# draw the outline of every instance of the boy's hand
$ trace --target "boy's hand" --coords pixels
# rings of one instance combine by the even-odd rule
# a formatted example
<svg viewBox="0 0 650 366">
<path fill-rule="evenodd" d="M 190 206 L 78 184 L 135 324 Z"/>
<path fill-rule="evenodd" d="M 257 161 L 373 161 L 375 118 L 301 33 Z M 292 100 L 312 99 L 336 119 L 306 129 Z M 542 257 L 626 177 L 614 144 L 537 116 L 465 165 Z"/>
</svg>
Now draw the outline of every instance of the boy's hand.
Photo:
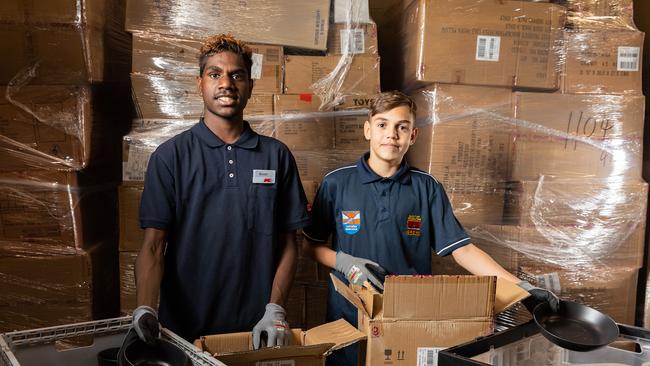
<svg viewBox="0 0 650 366">
<path fill-rule="evenodd" d="M 132 321 L 133 327 L 140 339 L 150 345 L 155 344 L 156 340 L 160 337 L 160 324 L 159 324 L 156 311 L 150 307 L 146 306 L 140 306 L 133 311 Z"/>
<path fill-rule="evenodd" d="M 519 287 L 529 292 L 532 298 L 540 302 L 548 302 L 552 311 L 557 312 L 559 308 L 559 298 L 552 292 L 546 289 L 541 288 L 534 286 L 527 281 L 523 281 L 517 284 Z M 529 309 L 531 314 L 533 309 Z"/>
<path fill-rule="evenodd" d="M 378 289 L 383 292 L 384 288 L 383 283 L 373 272 L 367 268 L 366 264 L 370 264 L 376 272 L 385 271 L 381 266 L 374 262 L 366 259 L 355 257 L 339 251 L 336 255 L 336 265 L 335 269 L 344 274 L 350 283 L 358 285 L 362 285 L 367 280 Z"/>
<path fill-rule="evenodd" d="M 281 306 L 274 303 L 267 303 L 265 310 L 265 314 L 253 329 L 253 345 L 254 349 L 259 349 L 262 345 L 262 333 L 266 333 L 266 346 L 271 347 L 280 346 L 289 344 L 291 335 L 289 331 L 289 326 L 285 319 L 286 317 L 286 310 Z"/>
</svg>

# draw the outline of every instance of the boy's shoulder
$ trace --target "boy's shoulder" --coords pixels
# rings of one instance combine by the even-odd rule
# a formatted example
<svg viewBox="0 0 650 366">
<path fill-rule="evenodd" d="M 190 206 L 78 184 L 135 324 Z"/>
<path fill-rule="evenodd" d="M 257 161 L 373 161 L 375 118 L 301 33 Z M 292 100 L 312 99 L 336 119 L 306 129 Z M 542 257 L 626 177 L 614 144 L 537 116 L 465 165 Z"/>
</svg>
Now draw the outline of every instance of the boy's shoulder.
<svg viewBox="0 0 650 366">
<path fill-rule="evenodd" d="M 419 181 L 420 181 L 433 184 L 436 186 L 440 185 L 439 181 L 432 175 L 429 173 L 425 171 L 415 167 L 409 167 L 409 170 L 411 174 L 412 179 Z"/>
<path fill-rule="evenodd" d="M 352 163 L 340 166 L 327 173 L 323 178 L 323 180 L 335 180 L 350 176 L 351 175 L 356 173 L 356 169 L 357 167 L 356 163 Z"/>
</svg>

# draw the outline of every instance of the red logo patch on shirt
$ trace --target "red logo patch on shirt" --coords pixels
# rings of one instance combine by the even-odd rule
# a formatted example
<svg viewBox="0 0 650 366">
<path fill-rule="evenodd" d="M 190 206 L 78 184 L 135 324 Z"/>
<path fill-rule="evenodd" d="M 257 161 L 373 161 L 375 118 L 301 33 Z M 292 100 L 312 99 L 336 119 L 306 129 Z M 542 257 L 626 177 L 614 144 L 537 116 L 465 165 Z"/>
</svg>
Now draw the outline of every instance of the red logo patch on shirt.
<svg viewBox="0 0 650 366">
<path fill-rule="evenodd" d="M 418 236 L 418 238 L 421 234 L 421 216 L 417 215 L 409 215 L 407 219 L 407 227 L 406 234 L 410 236 Z"/>
</svg>

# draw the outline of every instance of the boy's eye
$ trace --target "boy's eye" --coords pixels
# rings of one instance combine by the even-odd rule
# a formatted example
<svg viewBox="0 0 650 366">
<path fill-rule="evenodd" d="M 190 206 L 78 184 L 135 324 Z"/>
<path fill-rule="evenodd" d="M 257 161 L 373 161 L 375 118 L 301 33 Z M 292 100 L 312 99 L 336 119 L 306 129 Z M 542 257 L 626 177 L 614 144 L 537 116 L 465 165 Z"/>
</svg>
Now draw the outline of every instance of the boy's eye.
<svg viewBox="0 0 650 366">
<path fill-rule="evenodd" d="M 401 130 L 406 132 L 407 131 L 409 130 L 408 126 L 402 125 L 404 126 L 400 126 L 400 128 Z"/>
<path fill-rule="evenodd" d="M 381 128 L 385 127 L 385 123 L 378 123 L 377 126 Z"/>
<path fill-rule="evenodd" d="M 220 77 L 220 74 L 218 73 L 211 73 L 210 72 L 209 77 L 215 79 Z"/>
<path fill-rule="evenodd" d="M 233 74 L 232 78 L 235 80 L 243 80 L 243 78 L 244 78 L 242 74 L 236 73 L 237 74 Z"/>
</svg>

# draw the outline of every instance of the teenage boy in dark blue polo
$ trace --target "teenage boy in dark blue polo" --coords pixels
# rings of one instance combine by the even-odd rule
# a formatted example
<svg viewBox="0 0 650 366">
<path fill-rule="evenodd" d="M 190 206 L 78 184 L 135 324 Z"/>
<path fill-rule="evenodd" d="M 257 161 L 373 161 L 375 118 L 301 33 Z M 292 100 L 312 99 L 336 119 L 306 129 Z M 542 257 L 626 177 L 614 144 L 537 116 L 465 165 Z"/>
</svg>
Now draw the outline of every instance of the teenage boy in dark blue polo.
<svg viewBox="0 0 650 366">
<path fill-rule="evenodd" d="M 204 102 L 203 116 L 197 125 L 164 143 L 152 154 L 146 174 L 140 212 L 141 225 L 145 230 L 144 244 L 136 261 L 137 308 L 133 314 L 134 326 L 140 338 L 150 343 L 159 335 L 159 319 L 162 324 L 190 342 L 204 334 L 236 332 L 253 330 L 254 346 L 259 347 L 262 334 L 266 333 L 268 346 L 287 344 L 290 335 L 283 307 L 295 273 L 297 252 L 295 231 L 308 223 L 305 196 L 293 156 L 285 145 L 275 139 L 256 134 L 243 119 L 243 111 L 254 87 L 251 78 L 252 52 L 246 45 L 228 35 L 209 37 L 201 49 L 198 86 Z M 154 311 L 160 294 L 159 312 Z"/>
<path fill-rule="evenodd" d="M 312 224 L 303 231 L 308 240 L 303 249 L 324 265 L 336 269 L 334 274 L 343 281 L 360 284 L 367 280 L 382 289 L 381 281 L 365 265 L 370 264 L 393 274 L 431 274 L 431 248 L 440 256 L 451 255 L 464 268 L 475 275 L 494 275 L 519 284 L 538 300 L 549 301 L 552 307 L 557 308 L 557 297 L 548 291 L 534 287 L 510 274 L 485 253 L 475 246 L 454 215 L 443 186 L 430 174 L 409 166 L 404 159 L 407 150 L 415 142 L 418 130 L 414 127 L 416 106 L 411 98 L 397 91 L 380 93 L 370 103 L 369 120 L 364 123 L 364 135 L 370 143 L 370 151 L 353 164 L 336 169 L 324 177 L 312 207 Z M 335 292 L 331 284 L 328 299 L 328 321 L 343 318 L 352 324 L 357 324 L 357 309 Z M 341 365 L 357 365 L 357 349 L 348 347 L 331 355 L 328 364 Z M 332 249 L 324 244 L 332 234 Z"/>
</svg>

